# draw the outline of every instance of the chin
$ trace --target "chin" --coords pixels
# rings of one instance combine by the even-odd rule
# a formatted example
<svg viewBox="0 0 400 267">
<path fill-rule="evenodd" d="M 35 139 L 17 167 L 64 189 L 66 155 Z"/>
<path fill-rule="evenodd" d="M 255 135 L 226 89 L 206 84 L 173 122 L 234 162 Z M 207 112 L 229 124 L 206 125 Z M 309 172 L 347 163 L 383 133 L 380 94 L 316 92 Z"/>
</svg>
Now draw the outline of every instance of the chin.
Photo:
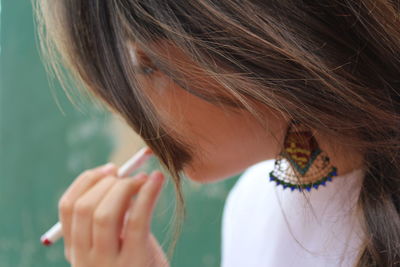
<svg viewBox="0 0 400 267">
<path fill-rule="evenodd" d="M 215 177 L 210 177 L 209 173 L 206 173 L 197 171 L 191 167 L 190 166 L 186 166 L 188 167 L 183 168 L 183 172 L 184 172 L 186 177 L 191 180 L 200 183 L 209 183 L 214 181 L 215 179 Z"/>
<path fill-rule="evenodd" d="M 218 172 L 213 172 L 209 171 L 205 172 L 197 171 L 190 167 L 187 167 L 183 168 L 183 172 L 184 172 L 186 177 L 193 181 L 203 184 L 212 183 L 220 181 L 231 177 L 236 174 L 230 174 Z"/>
</svg>

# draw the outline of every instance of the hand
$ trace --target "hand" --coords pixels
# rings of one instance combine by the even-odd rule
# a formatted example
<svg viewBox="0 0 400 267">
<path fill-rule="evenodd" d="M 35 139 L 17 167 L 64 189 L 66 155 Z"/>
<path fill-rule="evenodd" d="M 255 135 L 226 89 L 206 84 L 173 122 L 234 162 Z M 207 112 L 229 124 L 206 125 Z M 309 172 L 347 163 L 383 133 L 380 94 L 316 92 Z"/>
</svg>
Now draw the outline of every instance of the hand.
<svg viewBox="0 0 400 267">
<path fill-rule="evenodd" d="M 165 177 L 160 171 L 155 171 L 149 176 L 142 172 L 131 178 L 117 178 L 117 167 L 111 164 L 85 171 L 73 182 L 60 199 L 59 204 L 59 218 L 62 225 L 66 260 L 76 267 L 169 267 L 168 261 L 158 242 L 151 232 L 151 222 L 153 210 L 164 183 Z M 136 199 L 131 197 L 137 193 Z"/>
</svg>

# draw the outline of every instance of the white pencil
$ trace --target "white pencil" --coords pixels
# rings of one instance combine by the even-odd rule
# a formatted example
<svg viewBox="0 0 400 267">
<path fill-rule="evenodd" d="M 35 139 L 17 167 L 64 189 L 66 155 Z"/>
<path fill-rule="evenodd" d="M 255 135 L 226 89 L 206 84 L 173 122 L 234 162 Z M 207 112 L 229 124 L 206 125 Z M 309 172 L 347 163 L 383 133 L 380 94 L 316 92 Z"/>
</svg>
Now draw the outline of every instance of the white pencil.
<svg viewBox="0 0 400 267">
<path fill-rule="evenodd" d="M 141 149 L 119 168 L 117 173 L 118 177 L 122 177 L 130 175 L 133 171 L 141 166 L 152 154 L 153 154 L 149 147 L 145 147 Z M 62 237 L 62 226 L 60 222 L 57 222 L 54 226 L 49 229 L 46 233 L 41 236 L 41 243 L 46 246 L 49 246 L 53 244 Z"/>
</svg>

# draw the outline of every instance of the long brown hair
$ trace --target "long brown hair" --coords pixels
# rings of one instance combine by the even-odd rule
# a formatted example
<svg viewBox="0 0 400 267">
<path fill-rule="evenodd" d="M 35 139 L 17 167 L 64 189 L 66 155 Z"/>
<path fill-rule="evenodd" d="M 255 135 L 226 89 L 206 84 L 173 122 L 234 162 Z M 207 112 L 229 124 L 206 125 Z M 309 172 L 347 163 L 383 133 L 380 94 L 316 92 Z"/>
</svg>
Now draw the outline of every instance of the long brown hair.
<svg viewBox="0 0 400 267">
<path fill-rule="evenodd" d="M 393 266 L 400 263 L 400 155 L 399 151 L 400 139 L 400 45 L 399 0 L 373 0 L 265 1 L 207 0 L 187 1 L 165 0 L 68 0 L 52 1 L 38 0 L 37 15 L 43 52 L 60 80 L 65 80 L 61 67 L 66 66 L 78 81 L 112 110 L 122 115 L 130 126 L 138 133 L 155 153 L 174 180 L 177 196 L 177 230 L 186 213 L 180 185 L 182 166 L 191 161 L 193 149 L 184 137 L 171 137 L 142 90 L 126 44 L 130 41 L 138 46 L 158 70 L 167 75 L 184 89 L 207 101 L 248 110 L 262 123 L 262 117 L 255 103 L 271 107 L 315 130 L 332 135 L 363 152 L 366 170 L 358 203 L 362 213 L 367 239 L 358 259 L 358 266 Z M 165 40 L 178 47 L 199 66 L 201 72 L 188 71 L 179 64 L 169 65 L 165 53 L 150 45 Z M 223 95 L 212 87 L 202 88 L 196 85 L 196 80 L 211 78 L 225 89 Z"/>
</svg>

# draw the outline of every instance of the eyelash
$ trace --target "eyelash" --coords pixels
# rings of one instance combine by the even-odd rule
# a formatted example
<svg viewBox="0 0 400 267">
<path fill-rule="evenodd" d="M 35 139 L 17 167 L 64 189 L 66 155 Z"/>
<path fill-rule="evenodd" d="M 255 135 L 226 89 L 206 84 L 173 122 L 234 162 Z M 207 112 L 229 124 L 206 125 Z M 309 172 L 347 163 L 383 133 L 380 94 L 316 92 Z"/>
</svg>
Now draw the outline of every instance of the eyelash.
<svg viewBox="0 0 400 267">
<path fill-rule="evenodd" d="M 140 65 L 138 68 L 138 74 L 142 74 L 149 75 L 153 73 L 153 71 L 154 73 L 156 69 L 145 65 Z"/>
<path fill-rule="evenodd" d="M 150 75 L 158 69 L 155 67 L 147 56 L 140 52 L 137 55 L 139 59 L 139 65 L 137 66 L 138 74 Z"/>
</svg>

